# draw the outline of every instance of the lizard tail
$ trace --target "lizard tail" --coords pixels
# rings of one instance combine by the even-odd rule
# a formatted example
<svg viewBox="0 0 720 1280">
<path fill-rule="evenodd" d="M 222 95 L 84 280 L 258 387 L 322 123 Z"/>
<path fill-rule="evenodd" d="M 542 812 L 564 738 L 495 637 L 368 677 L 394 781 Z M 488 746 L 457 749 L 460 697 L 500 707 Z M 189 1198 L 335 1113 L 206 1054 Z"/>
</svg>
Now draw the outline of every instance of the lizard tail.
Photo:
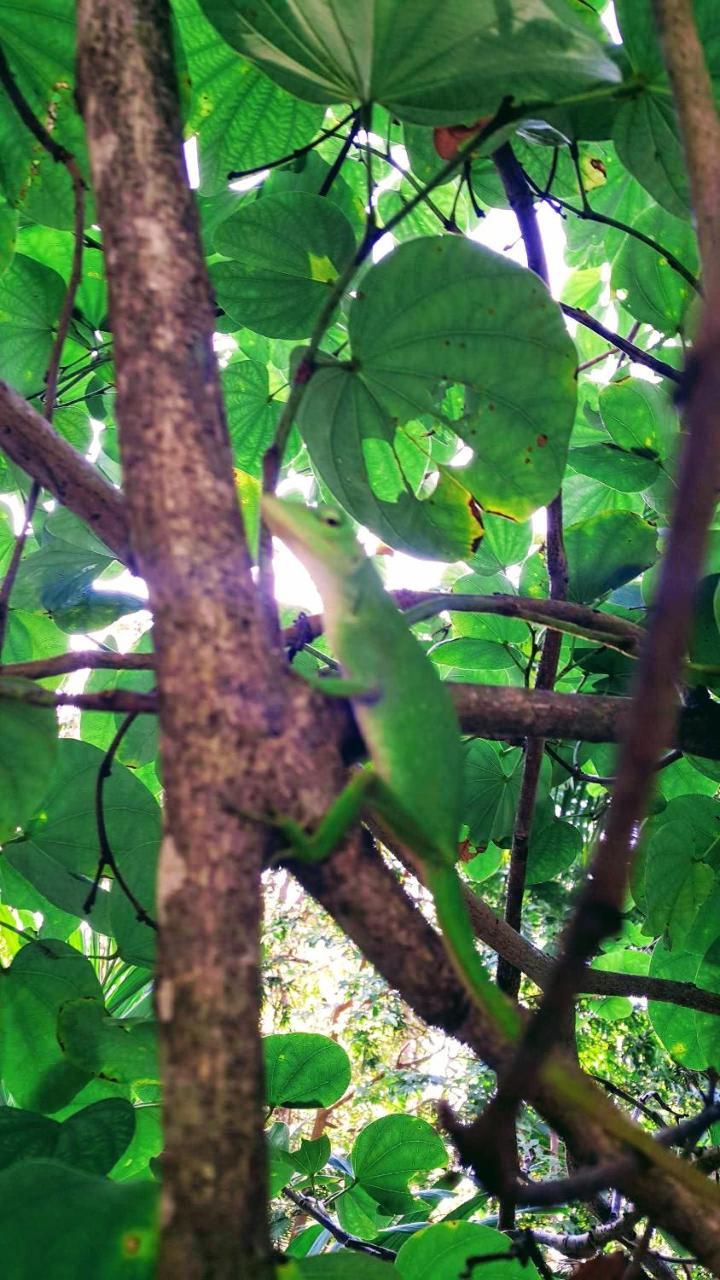
<svg viewBox="0 0 720 1280">
<path fill-rule="evenodd" d="M 447 951 L 459 977 L 473 1001 L 505 1035 L 514 1040 L 520 1032 L 520 1021 L 517 1011 L 498 989 L 482 963 L 475 947 L 474 932 L 463 893 L 462 883 L 454 866 L 430 866 L 426 863 L 423 868 L 424 877 L 433 898 L 439 924 Z"/>
</svg>

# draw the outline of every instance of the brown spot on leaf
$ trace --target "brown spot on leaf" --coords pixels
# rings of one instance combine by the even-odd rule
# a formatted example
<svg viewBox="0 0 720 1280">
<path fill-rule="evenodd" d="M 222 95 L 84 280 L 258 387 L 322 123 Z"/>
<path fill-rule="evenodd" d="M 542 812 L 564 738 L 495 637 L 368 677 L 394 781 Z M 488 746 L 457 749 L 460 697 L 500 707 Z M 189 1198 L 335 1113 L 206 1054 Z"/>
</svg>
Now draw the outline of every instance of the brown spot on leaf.
<svg viewBox="0 0 720 1280">
<path fill-rule="evenodd" d="M 548 441 L 548 437 L 545 433 L 540 433 L 536 438 L 536 443 L 539 448 L 543 448 L 547 445 Z"/>
</svg>

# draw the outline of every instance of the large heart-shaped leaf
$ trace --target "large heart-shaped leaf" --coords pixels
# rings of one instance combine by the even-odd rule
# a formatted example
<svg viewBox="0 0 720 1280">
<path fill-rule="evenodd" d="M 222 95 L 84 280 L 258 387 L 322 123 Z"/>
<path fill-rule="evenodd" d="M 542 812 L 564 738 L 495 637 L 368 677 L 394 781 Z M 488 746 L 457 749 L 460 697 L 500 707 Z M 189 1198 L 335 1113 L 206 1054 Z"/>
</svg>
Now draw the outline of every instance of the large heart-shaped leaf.
<svg viewBox="0 0 720 1280">
<path fill-rule="evenodd" d="M 336 205 L 320 197 L 296 192 L 290 192 L 259 199 L 246 204 L 221 223 L 215 237 L 215 247 L 233 261 L 216 263 L 211 272 L 219 303 L 236 322 L 271 337 L 302 338 L 307 336 L 333 285 L 353 256 L 356 246 L 352 228 Z"/>
<path fill-rule="evenodd" d="M 353 1146 L 351 1159 L 355 1177 L 360 1186 L 388 1212 L 404 1212 L 412 1207 L 413 1197 L 407 1187 L 413 1174 L 445 1167 L 448 1161 L 447 1151 L 439 1135 L 426 1121 L 406 1115 L 393 1115 L 383 1117 L 367 1125 L 358 1136 Z"/>
<path fill-rule="evenodd" d="M 10 840 L 27 823 L 42 800 L 54 771 L 58 750 L 57 723 L 53 709 L 28 705 L 22 702 L 5 699 L 0 702 L 2 729 L 0 733 L 0 841 Z"/>
<path fill-rule="evenodd" d="M 454 1221 L 435 1224 L 414 1234 L 401 1248 L 395 1264 L 396 1269 L 405 1280 L 456 1280 L 463 1272 L 467 1273 L 469 1259 L 473 1259 L 473 1272 L 487 1280 L 538 1280 L 538 1272 L 532 1263 L 515 1259 L 512 1253 L 512 1244 L 506 1235 L 489 1227 L 473 1223 Z M 508 1258 L 497 1257 L 506 1253 Z"/>
<path fill-rule="evenodd" d="M 603 82 L 610 87 L 621 79 L 618 70 L 586 28 L 557 0 L 505 0 L 500 9 L 494 0 L 448 0 L 440 7 L 431 0 L 358 0 L 339 9 L 329 0 L 200 0 L 205 13 L 227 42 L 257 62 L 273 79 L 298 97 L 317 102 L 380 102 L 399 118 L 430 124 L 456 123 L 494 112 L 504 97 L 550 102 L 585 92 Z"/>
<path fill-rule="evenodd" d="M 11 266 L 0 280 L 0 377 L 4 378 L 23 394 L 36 393 L 41 390 L 53 341 L 53 327 L 57 322 L 65 291 L 63 280 L 55 271 L 17 253 Z"/>
<path fill-rule="evenodd" d="M 259 69 L 217 38 L 217 33 L 204 16 L 196 0 L 173 0 L 173 11 L 178 22 L 190 80 L 190 105 L 188 127 L 198 135 L 201 190 L 210 194 L 226 189 L 228 171 L 246 170 L 276 160 L 308 142 L 319 129 L 325 111 L 322 107 L 301 101 L 287 93 Z"/>
<path fill-rule="evenodd" d="M 58 1014 L 64 1004 L 80 997 L 102 999 L 102 992 L 90 961 L 69 946 L 55 940 L 30 943 L 19 951 L 8 969 L 0 970 L 0 1075 L 17 1105 L 51 1113 L 66 1104 L 87 1081 L 89 1074 L 66 1059 L 58 1042 L 56 1032 Z"/>
<path fill-rule="evenodd" d="M 367 273 L 350 309 L 348 326 L 353 359 L 339 371 L 325 370 L 311 380 L 301 408 L 300 429 L 317 417 L 325 420 L 328 379 L 334 379 L 332 393 L 337 404 L 356 404 L 351 433 L 360 435 L 363 451 L 370 439 L 388 437 L 390 421 L 409 422 L 425 415 L 439 417 L 475 452 L 472 463 L 453 469 L 453 476 L 487 509 L 522 520 L 554 497 L 561 483 L 576 402 L 575 351 L 558 308 L 537 275 L 479 245 L 453 236 L 420 239 L 400 246 Z M 361 383 L 363 394 L 351 392 L 352 383 Z M 341 378 L 351 385 L 343 392 Z"/>
<path fill-rule="evenodd" d="M 350 1063 L 347 1053 L 339 1044 L 322 1035 L 298 1032 L 266 1036 L 263 1042 L 264 1052 L 267 1103 L 272 1108 L 280 1106 L 305 1109 L 329 1106 L 340 1098 L 350 1082 Z"/>
<path fill-rule="evenodd" d="M 119 1184 L 102 1177 L 71 1168 L 57 1161 L 33 1160 L 0 1172 L 0 1236 L 11 1262 L 5 1271 L 15 1280 L 25 1280 L 42 1273 L 55 1277 L 89 1275 L 103 1276 L 103 1280 L 151 1280 L 154 1271 L 159 1185 L 148 1180 Z"/>
</svg>

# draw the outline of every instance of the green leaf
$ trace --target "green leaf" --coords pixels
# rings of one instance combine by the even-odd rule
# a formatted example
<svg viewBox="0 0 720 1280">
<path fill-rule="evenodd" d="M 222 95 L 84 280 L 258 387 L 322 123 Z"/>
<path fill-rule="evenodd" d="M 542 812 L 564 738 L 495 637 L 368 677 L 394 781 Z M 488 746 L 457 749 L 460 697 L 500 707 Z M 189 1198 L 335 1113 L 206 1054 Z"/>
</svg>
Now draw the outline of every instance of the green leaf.
<svg viewBox="0 0 720 1280">
<path fill-rule="evenodd" d="M 105 1280 L 151 1280 L 154 1272 L 159 1186 L 149 1181 L 119 1184 L 50 1160 L 31 1160 L 0 1173 L 0 1233 L 7 1256 L 3 1271 L 8 1280 L 31 1280 L 41 1272 L 53 1277 L 95 1275 Z"/>
<path fill-rule="evenodd" d="M 491 840 L 502 842 L 512 831 L 522 778 L 523 752 L 518 748 L 501 748 L 490 742 L 478 738 L 467 747 L 465 758 L 463 820 L 468 824 L 472 844 L 484 844 Z M 542 767 L 540 797 L 546 792 L 551 772 L 549 761 L 545 760 Z"/>
<path fill-rule="evenodd" d="M 22 394 L 36 393 L 42 390 L 46 371 L 54 338 L 54 330 L 60 311 L 65 291 L 64 283 L 56 272 L 20 254 L 16 254 L 11 266 L 0 279 L 0 375 Z"/>
<path fill-rule="evenodd" d="M 537 884 L 552 880 L 570 867 L 581 853 L 583 846 L 582 834 L 577 828 L 564 820 L 553 817 L 549 824 L 534 823 L 532 831 L 527 862 L 527 884 Z"/>
<path fill-rule="evenodd" d="M 84 996 L 101 1000 L 101 989 L 90 961 L 58 940 L 29 943 L 18 952 L 9 968 L 0 971 L 0 1074 L 16 1105 L 43 1111 L 55 1111 L 68 1102 L 88 1080 L 88 1073 L 68 1061 L 57 1041 L 56 1030 L 58 1014 L 66 1003 Z"/>
<path fill-rule="evenodd" d="M 340 1045 L 324 1036 L 308 1033 L 297 1032 L 271 1035 L 263 1038 L 267 1103 L 272 1109 L 279 1106 L 301 1109 L 310 1109 L 329 1106 L 344 1094 L 350 1081 L 350 1063 L 347 1053 Z"/>
<path fill-rule="evenodd" d="M 196 0 L 173 0 L 173 10 L 178 21 L 189 73 L 191 94 L 188 128 L 197 133 L 202 192 L 210 194 L 226 189 L 228 171 L 254 168 L 278 159 L 311 140 L 320 127 L 324 113 L 323 108 L 300 101 L 286 93 L 263 73 L 217 38 L 216 32 L 203 15 Z"/>
<path fill-rule="evenodd" d="M 577 472 L 593 478 L 614 489 L 629 493 L 638 492 L 651 486 L 660 474 L 658 459 L 639 456 L 614 444 L 607 442 L 571 449 L 569 455 L 569 463 Z"/>
<path fill-rule="evenodd" d="M 679 430 L 677 413 L 670 397 L 664 387 L 639 378 L 628 378 L 618 382 L 610 383 L 601 390 L 599 397 L 599 409 L 606 429 L 613 440 L 621 449 L 635 451 L 641 456 L 668 457 Z"/>
<path fill-rule="evenodd" d="M 28 823 L 40 803 L 55 769 L 58 750 L 57 724 L 54 709 L 27 705 L 17 701 L 0 699 L 0 714 L 2 718 L 2 731 L 0 735 L 0 843 L 9 840 Z"/>
<path fill-rule="evenodd" d="M 662 934 L 668 937 L 671 945 L 682 943 L 701 905 L 708 896 L 716 878 L 711 867 L 701 860 L 704 850 L 696 845 L 686 823 L 679 821 L 668 821 L 652 833 L 645 850 L 645 899 L 649 926 L 655 936 Z"/>
<path fill-rule="evenodd" d="M 520 564 L 525 558 L 532 543 L 532 525 L 530 521 L 517 523 L 506 518 L 495 516 L 488 512 L 483 517 L 484 537 L 471 562 L 473 573 L 480 575 L 491 575 L 512 565 Z"/>
<path fill-rule="evenodd" d="M 330 1157 L 331 1149 L 330 1141 L 327 1135 L 322 1135 L 317 1139 L 313 1140 L 301 1139 L 300 1147 L 292 1153 L 292 1159 L 297 1170 L 312 1178 L 324 1167 Z"/>
<path fill-rule="evenodd" d="M 672 102 L 649 87 L 620 107 L 615 120 L 613 137 L 620 159 L 643 186 L 666 211 L 677 217 L 687 216 L 690 205 L 688 180 Z"/>
<path fill-rule="evenodd" d="M 439 644 L 432 649 L 431 654 L 433 661 L 440 667 L 455 669 L 460 672 L 486 671 L 492 672 L 516 667 L 516 661 L 506 646 L 489 640 L 471 637 L 462 637 Z"/>
<path fill-rule="evenodd" d="M 479 0 L 469 8 L 464 0 L 447 0 L 440 11 L 430 0 L 415 0 L 411 6 L 400 0 L 362 0 L 338 12 L 329 0 L 314 0 L 309 11 L 304 0 L 264 0 L 259 4 L 243 0 L 201 0 L 204 11 L 226 41 L 258 62 L 278 83 L 300 98 L 318 102 L 380 102 L 397 118 L 429 124 L 461 123 L 495 111 L 504 97 L 549 101 L 587 91 L 601 81 L 611 85 L 620 79 L 618 70 L 588 32 L 557 0 L 529 0 L 507 4 L 500 19 L 494 0 Z"/>
<path fill-rule="evenodd" d="M 648 1001 L 648 1015 L 654 1031 L 669 1054 L 689 1070 L 705 1070 L 717 1061 L 720 1048 L 717 1037 L 720 1021 L 715 1015 L 703 1014 L 674 1004 Z M 659 942 L 654 949 L 649 972 L 653 976 L 679 981 L 696 982 L 699 976 L 700 958 L 691 952 L 668 948 Z M 716 1037 L 713 1052 L 709 1055 L 707 1037 Z M 720 991 L 720 981 L 708 989 Z"/>
<path fill-rule="evenodd" d="M 693 663 L 715 667 L 720 666 L 720 633 L 716 609 L 716 602 L 720 580 L 720 574 L 715 573 L 702 578 L 698 584 L 695 592 L 693 624 L 689 647 L 689 656 Z M 697 683 L 715 688 L 720 684 L 720 680 L 717 675 L 706 675 L 699 671 L 695 678 Z"/>
<path fill-rule="evenodd" d="M 628 234 L 612 268 L 612 283 L 615 290 L 620 291 L 624 307 L 638 320 L 651 325 L 662 333 L 672 335 L 683 328 L 688 307 L 695 294 L 690 284 L 670 266 L 664 256 L 632 235 Z M 639 231 L 651 237 L 675 256 L 696 276 L 698 268 L 697 245 L 694 231 L 689 223 L 655 207 L 641 214 L 633 225 Z"/>
<path fill-rule="evenodd" d="M 228 425 L 233 452 L 234 466 L 258 478 L 261 474 L 263 453 L 273 441 L 280 407 L 278 402 L 270 396 L 267 367 L 255 360 L 233 360 L 222 372 L 222 385 L 228 419 Z"/>
<path fill-rule="evenodd" d="M 644 86 L 643 94 L 632 98 L 619 114 L 617 144 L 624 161 L 659 202 L 671 212 L 683 217 L 689 209 L 689 193 L 670 90 L 650 0 L 615 0 L 615 11 L 623 40 L 624 52 Z M 718 40 L 717 9 L 714 0 L 694 0 L 693 13 L 706 62 L 713 81 L 716 97 L 720 91 L 720 44 Z"/>
<path fill-rule="evenodd" d="M 60 1130 L 54 1154 L 54 1158 L 75 1168 L 98 1174 L 109 1174 L 128 1147 L 134 1136 L 136 1111 L 128 1100 L 117 1097 L 100 1100 L 76 1112 L 65 1120 Z"/>
<path fill-rule="evenodd" d="M 657 559 L 657 530 L 633 513 L 621 512 L 605 512 L 567 528 L 565 532 L 565 542 L 569 573 L 569 598 L 580 603 L 592 603 L 612 590 L 634 579 Z"/>
<path fill-rule="evenodd" d="M 91 633 L 108 627 L 121 618 L 147 608 L 148 603 L 146 598 L 123 592 L 97 590 L 89 585 L 80 590 L 66 603 L 50 611 L 53 620 L 60 629 L 68 634 L 83 633 Z"/>
<path fill-rule="evenodd" d="M 647 952 L 621 947 L 604 953 L 593 960 L 592 969 L 638 975 L 647 975 L 651 958 Z M 592 1000 L 591 1005 L 593 1011 L 606 1021 L 612 1022 L 630 1017 L 634 1008 L 631 1001 L 626 997 L 608 996 Z"/>
<path fill-rule="evenodd" d="M 478 547 L 483 531 L 480 511 L 464 484 L 459 469 L 440 466 L 427 487 L 417 492 L 416 475 L 423 476 L 429 461 L 426 428 L 415 422 L 401 428 L 363 380 L 339 366 L 320 369 L 313 377 L 298 412 L 298 423 L 315 471 L 334 498 L 357 520 L 394 548 L 418 556 L 452 561 L 470 556 Z"/>
<path fill-rule="evenodd" d="M 355 1252 L 341 1252 L 329 1255 L 294 1259 L 290 1265 L 278 1266 L 276 1270 L 277 1280 L 396 1280 L 396 1270 L 389 1264 Z M 393 1277 L 389 1276 L 393 1269 Z"/>
<path fill-rule="evenodd" d="M 371 1240 L 376 1237 L 381 1227 L 391 1221 L 391 1216 L 381 1214 L 376 1203 L 370 1195 L 359 1185 L 351 1185 L 335 1202 L 335 1206 L 341 1226 L 352 1235 Z"/>
<path fill-rule="evenodd" d="M 507 1235 L 482 1225 L 460 1221 L 450 1221 L 430 1226 L 413 1235 L 401 1248 L 394 1267 L 405 1280 L 455 1280 L 464 1272 L 480 1276 L 486 1280 L 538 1280 L 538 1273 L 533 1264 L 512 1259 L 483 1261 L 484 1255 L 511 1254 L 512 1245 Z M 475 1266 L 471 1268 L 469 1259 L 474 1259 Z"/>
<path fill-rule="evenodd" d="M 95 793 L 97 776 L 105 754 L 89 744 L 65 738 L 58 745 L 57 765 L 50 786 L 41 797 L 42 808 L 26 832 L 25 841 L 7 850 L 11 862 L 61 909 L 83 914 L 83 905 L 96 870 L 99 857 Z M 104 787 L 104 815 L 108 839 L 127 883 L 150 914 L 154 912 L 154 879 L 161 829 L 161 814 L 157 802 L 145 786 L 126 768 L 116 761 Z M 152 963 L 154 951 L 154 932 L 137 920 L 135 910 L 115 882 L 110 893 L 110 926 L 121 954 L 132 963 Z M 95 928 L 107 930 L 109 921 L 94 910 L 88 918 Z M 28 853 L 36 854 L 34 863 L 29 862 Z M 67 874 L 61 879 L 56 878 L 62 870 Z"/>
<path fill-rule="evenodd" d="M 377 429 L 378 413 L 403 423 L 427 415 L 441 419 L 476 453 L 473 461 L 451 473 L 488 510 L 522 520 L 555 496 L 561 481 L 576 402 L 575 352 L 558 307 L 537 275 L 468 240 L 447 236 L 406 242 L 368 271 L 351 306 L 348 325 L 353 360 L 340 371 L 324 370 L 310 380 L 298 422 L 304 434 L 315 415 L 326 417 L 327 401 L 317 395 L 331 377 L 336 403 L 344 398 L 338 379 L 362 385 L 365 394 L 360 404 L 359 434 L 364 438 L 385 434 Z M 460 413 L 449 418 L 442 406 L 456 390 Z"/>
<path fill-rule="evenodd" d="M 413 1197 L 408 1188 L 409 1180 L 416 1174 L 447 1166 L 448 1156 L 444 1144 L 436 1132 L 426 1121 L 406 1115 L 393 1115 L 383 1117 L 370 1123 L 360 1132 L 353 1145 L 351 1157 L 354 1175 L 360 1186 L 388 1213 L 402 1213 L 413 1207 Z"/>
<path fill-rule="evenodd" d="M 4 1105 L 0 1110 L 0 1171 L 19 1161 L 39 1157 L 50 1157 L 54 1154 L 61 1127 L 57 1122 L 38 1113 Z"/>
<path fill-rule="evenodd" d="M 290 192 L 245 203 L 219 226 L 215 238 L 215 248 L 233 261 L 216 263 L 211 272 L 218 302 L 236 322 L 271 337 L 300 339 L 308 335 L 334 284 L 355 253 L 355 237 L 347 219 L 333 203 L 319 197 Z"/>
<path fill-rule="evenodd" d="M 86 1073 L 120 1084 L 138 1084 L 157 1083 L 160 1079 L 157 1057 L 157 1032 L 154 1020 L 131 1017 L 124 1019 L 110 1017 L 101 999 L 86 996 L 66 1002 L 59 1011 L 57 1025 L 57 1038 L 68 1060 Z"/>
</svg>

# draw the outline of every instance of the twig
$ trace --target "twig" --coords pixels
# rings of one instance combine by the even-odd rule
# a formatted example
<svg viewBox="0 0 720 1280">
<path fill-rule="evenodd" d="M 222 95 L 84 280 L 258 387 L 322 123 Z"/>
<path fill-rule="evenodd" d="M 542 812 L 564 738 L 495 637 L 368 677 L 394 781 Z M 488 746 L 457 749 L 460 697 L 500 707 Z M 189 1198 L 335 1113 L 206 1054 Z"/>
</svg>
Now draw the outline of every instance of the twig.
<svg viewBox="0 0 720 1280">
<path fill-rule="evenodd" d="M 353 119 L 355 112 L 351 111 L 334 126 L 323 131 L 310 142 L 288 154 L 274 161 L 256 166 L 242 171 L 231 171 L 226 175 L 228 181 L 240 180 L 261 172 L 268 171 L 289 164 L 307 154 L 318 146 L 326 139 L 335 135 Z"/>
<path fill-rule="evenodd" d="M 584 310 L 561 302 L 560 307 L 564 314 L 592 331 L 629 357 L 631 361 L 642 364 L 659 375 L 679 385 L 682 383 L 682 374 L 672 366 L 646 352 L 629 340 L 612 331 Z"/>
<path fill-rule="evenodd" d="M 16 82 L 8 64 L 4 51 L 0 45 L 0 81 L 21 120 L 54 160 L 65 165 L 72 182 L 74 197 L 74 231 L 75 239 L 71 271 L 58 322 L 58 329 L 51 351 L 46 380 L 45 405 L 47 422 L 52 423 L 55 406 L 60 359 L 70 324 L 75 297 L 82 276 L 85 184 L 74 156 L 56 142 L 34 114 Z M 9 602 L 27 539 L 31 531 L 34 513 L 42 489 L 37 480 L 33 480 L 28 494 L 21 528 L 15 540 L 13 552 L 0 589 L 0 656 L 3 648 L 9 612 Z"/>
<path fill-rule="evenodd" d="M 626 654 L 636 652 L 640 647 L 645 635 L 645 629 L 628 620 L 562 599 L 538 600 L 531 597 L 513 596 L 500 594 L 484 595 L 401 591 L 393 594 L 396 601 L 405 614 L 409 626 L 442 611 L 484 613 L 515 618 L 594 641 L 605 646 L 615 648 Z M 315 622 L 313 618 L 305 620 L 311 625 Z"/>
<path fill-rule="evenodd" d="M 369 1255 L 384 1261 L 393 1262 L 397 1256 L 396 1251 L 364 1241 L 348 1233 L 333 1219 L 327 1214 L 316 1200 L 287 1185 L 283 1188 L 283 1194 L 297 1206 L 325 1228 L 331 1236 L 347 1249 Z"/>
<path fill-rule="evenodd" d="M 318 195 L 323 197 L 328 194 L 343 165 L 354 142 L 360 126 L 364 110 L 360 109 L 353 114 L 350 131 L 344 140 L 340 149 L 321 185 Z"/>
<path fill-rule="evenodd" d="M 135 911 L 138 921 L 157 931 L 158 926 L 139 901 L 127 883 L 119 867 L 110 843 L 105 822 L 104 803 L 104 788 L 105 780 L 110 777 L 115 756 L 126 734 L 134 722 L 137 712 L 131 712 L 126 716 L 115 735 L 98 770 L 95 793 L 95 808 L 99 845 L 99 857 L 96 873 L 90 890 L 84 904 L 84 912 L 89 916 L 92 911 L 104 871 L 109 869 L 126 897 Z"/>
<path fill-rule="evenodd" d="M 93 692 L 55 692 L 29 682 L 18 680 L 1 675 L 0 680 L 0 699 L 56 709 L 65 706 L 78 708 L 84 711 L 98 711 L 111 713 L 142 714 L 158 714 L 157 695 L 153 692 L 143 693 L 125 689 L 110 689 Z"/>
<path fill-rule="evenodd" d="M 699 281 L 694 275 L 675 255 L 656 240 L 632 226 L 607 215 L 594 211 L 587 202 L 580 208 L 555 195 L 542 190 L 530 175 L 526 174 L 527 180 L 539 199 L 564 210 L 585 221 L 590 221 L 613 228 L 630 236 L 652 249 L 662 257 L 672 269 L 686 281 L 695 292 L 700 291 Z"/>
<path fill-rule="evenodd" d="M 146 670 L 154 668 L 155 660 L 153 653 L 118 653 L 107 650 L 98 649 L 86 651 L 76 650 L 49 657 L 10 664 L 0 665 L 0 677 L 21 677 L 31 679 L 43 679 L 85 670 Z"/>
</svg>

